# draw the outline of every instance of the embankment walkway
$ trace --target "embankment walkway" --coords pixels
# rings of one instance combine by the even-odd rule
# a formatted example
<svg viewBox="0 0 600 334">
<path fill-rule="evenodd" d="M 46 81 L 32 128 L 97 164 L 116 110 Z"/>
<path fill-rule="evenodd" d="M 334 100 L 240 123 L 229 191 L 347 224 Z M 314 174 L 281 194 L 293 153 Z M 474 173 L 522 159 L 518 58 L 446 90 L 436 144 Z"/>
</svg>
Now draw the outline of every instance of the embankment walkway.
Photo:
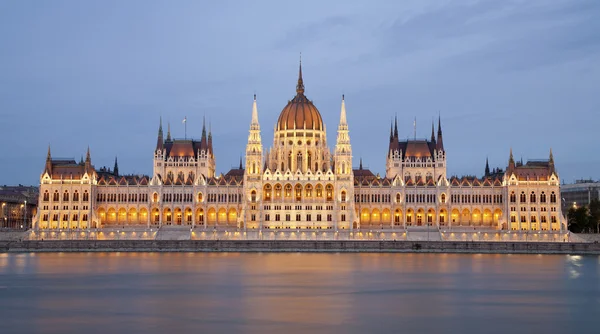
<svg viewBox="0 0 600 334">
<path fill-rule="evenodd" d="M 600 255 L 600 243 L 548 242 L 488 242 L 466 241 L 404 241 L 332 240 L 313 241 L 307 240 L 48 240 L 44 241 L 32 240 L 17 241 L 0 241 L 0 252 L 390 252 L 445 253 L 485 253 L 524 254 L 575 254 L 580 255 L 589 254 Z"/>
</svg>

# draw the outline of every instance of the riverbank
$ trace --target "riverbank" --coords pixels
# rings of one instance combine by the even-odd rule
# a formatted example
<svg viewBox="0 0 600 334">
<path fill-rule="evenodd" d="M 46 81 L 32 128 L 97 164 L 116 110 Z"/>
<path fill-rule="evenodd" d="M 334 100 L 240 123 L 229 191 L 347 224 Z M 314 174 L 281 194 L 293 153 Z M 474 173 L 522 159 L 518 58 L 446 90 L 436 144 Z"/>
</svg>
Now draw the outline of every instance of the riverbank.
<svg viewBox="0 0 600 334">
<path fill-rule="evenodd" d="M 383 252 L 450 253 L 487 253 L 510 254 L 587 254 L 600 255 L 600 243 L 528 242 L 498 242 L 444 241 L 354 241 L 350 240 L 336 241 L 274 240 L 124 240 L 48 240 L 44 241 L 30 240 L 23 241 L 0 241 L 0 252 Z"/>
</svg>

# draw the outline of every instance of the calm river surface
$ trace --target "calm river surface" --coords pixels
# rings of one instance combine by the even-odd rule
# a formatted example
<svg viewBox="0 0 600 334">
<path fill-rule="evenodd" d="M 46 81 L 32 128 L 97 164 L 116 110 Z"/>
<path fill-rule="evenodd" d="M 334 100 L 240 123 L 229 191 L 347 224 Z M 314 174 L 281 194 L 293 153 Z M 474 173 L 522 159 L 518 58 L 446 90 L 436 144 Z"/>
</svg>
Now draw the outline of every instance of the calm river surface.
<svg viewBox="0 0 600 334">
<path fill-rule="evenodd" d="M 530 255 L 391 254 L 248 253 L 50 253 L 46 254 L 0 254 L 0 333 L 329 333 L 545 333 L 600 333 L 600 256 Z"/>
</svg>

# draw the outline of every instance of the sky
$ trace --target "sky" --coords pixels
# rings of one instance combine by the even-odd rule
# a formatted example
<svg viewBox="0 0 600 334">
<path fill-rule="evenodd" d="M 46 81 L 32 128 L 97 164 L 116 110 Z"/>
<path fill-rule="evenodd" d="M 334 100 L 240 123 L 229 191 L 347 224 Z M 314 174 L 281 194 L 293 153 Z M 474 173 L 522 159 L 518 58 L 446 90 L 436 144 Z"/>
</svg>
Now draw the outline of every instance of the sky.
<svg viewBox="0 0 600 334">
<path fill-rule="evenodd" d="M 511 147 L 516 159 L 547 159 L 552 148 L 560 178 L 567 183 L 583 178 L 600 179 L 600 155 L 597 147 L 600 119 L 600 0 L 498 0 L 309 1 L 59 1 L 8 0 L 0 2 L 0 184 L 38 185 L 49 144 L 54 157 L 81 158 L 89 145 L 94 166 L 112 166 L 117 155 L 121 174 L 150 174 L 160 116 L 176 138 L 184 138 L 183 117 L 187 117 L 187 137 L 200 138 L 203 117 L 211 123 L 218 174 L 238 165 L 247 141 L 253 96 L 256 92 L 264 149 L 273 145 L 273 128 L 283 107 L 294 97 L 301 51 L 306 94 L 320 111 L 326 125 L 329 147 L 334 149 L 342 93 L 345 97 L 355 167 L 362 157 L 364 167 L 384 176 L 391 118 L 397 115 L 400 137 L 412 137 L 415 117 L 417 137 L 429 137 L 433 119 L 441 116 L 449 175 L 483 175 L 486 157 L 492 167 L 506 168 Z"/>
</svg>

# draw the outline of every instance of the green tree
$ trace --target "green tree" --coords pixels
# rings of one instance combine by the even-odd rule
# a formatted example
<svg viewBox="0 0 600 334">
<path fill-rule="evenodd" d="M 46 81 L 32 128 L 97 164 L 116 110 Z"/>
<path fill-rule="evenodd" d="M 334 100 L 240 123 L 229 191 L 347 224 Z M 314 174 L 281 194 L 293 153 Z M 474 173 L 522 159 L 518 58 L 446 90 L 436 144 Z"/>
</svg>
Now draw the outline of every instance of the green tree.
<svg viewBox="0 0 600 334">
<path fill-rule="evenodd" d="M 589 207 L 589 222 L 591 229 L 597 233 L 599 233 L 598 229 L 600 221 L 600 201 L 596 199 L 595 199 L 590 202 Z"/>
<path fill-rule="evenodd" d="M 570 208 L 567 215 L 569 224 L 569 231 L 577 233 L 590 232 L 590 217 L 588 213 L 588 209 L 582 205 L 581 207 L 575 208 L 574 207 Z"/>
</svg>

